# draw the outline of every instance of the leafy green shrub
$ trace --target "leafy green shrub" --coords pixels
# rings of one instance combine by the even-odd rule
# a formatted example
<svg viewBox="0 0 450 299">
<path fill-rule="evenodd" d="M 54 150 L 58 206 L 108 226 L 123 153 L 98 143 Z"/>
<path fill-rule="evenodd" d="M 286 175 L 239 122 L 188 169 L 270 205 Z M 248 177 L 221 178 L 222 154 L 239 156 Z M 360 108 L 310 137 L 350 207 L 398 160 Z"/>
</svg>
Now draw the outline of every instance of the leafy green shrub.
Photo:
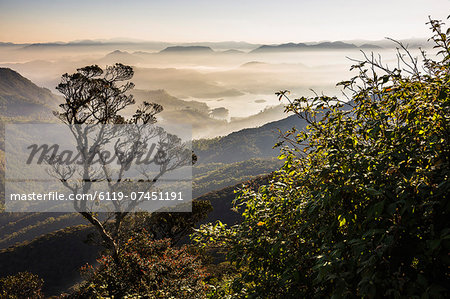
<svg viewBox="0 0 450 299">
<path fill-rule="evenodd" d="M 423 74 L 418 63 L 404 47 L 406 56 L 398 56 L 403 68 L 390 69 L 371 56 L 353 66 L 360 75 L 340 83 L 351 95 L 351 102 L 345 103 L 334 97 L 320 96 L 293 100 L 286 108 L 309 122 L 307 131 L 288 131 L 285 137 L 292 146 L 283 150 L 284 165 L 271 183 L 255 192 L 248 189 L 242 189 L 236 203 L 243 211 L 244 221 L 239 225 L 228 228 L 220 223 L 201 227 L 193 239 L 208 245 L 220 245 L 229 249 L 229 259 L 238 267 L 240 274 L 233 279 L 232 288 L 237 296 L 257 298 L 340 297 L 424 297 L 444 297 L 449 295 L 450 237 L 449 175 L 450 139 L 450 43 L 440 21 L 430 20 L 439 60 L 429 59 L 423 52 Z M 280 97 L 287 97 L 285 92 L 279 92 Z"/>
</svg>

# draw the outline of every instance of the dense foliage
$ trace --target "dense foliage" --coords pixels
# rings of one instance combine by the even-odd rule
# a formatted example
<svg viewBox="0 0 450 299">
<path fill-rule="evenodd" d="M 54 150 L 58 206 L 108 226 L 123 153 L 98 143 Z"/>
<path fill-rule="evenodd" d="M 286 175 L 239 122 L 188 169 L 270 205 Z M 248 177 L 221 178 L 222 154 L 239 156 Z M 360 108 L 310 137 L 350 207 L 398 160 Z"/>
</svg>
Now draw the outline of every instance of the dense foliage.
<svg viewBox="0 0 450 299">
<path fill-rule="evenodd" d="M 207 285 L 203 283 L 206 273 L 198 257 L 190 253 L 187 247 L 173 248 L 169 239 L 157 240 L 152 240 L 149 235 L 141 232 L 133 235 L 124 246 L 120 254 L 120 266 L 109 256 L 104 256 L 98 260 L 100 264 L 96 270 L 91 266 L 87 266 L 82 269 L 87 282 L 81 287 L 79 292 L 73 297 L 88 298 L 110 297 L 121 298 L 128 296 L 135 299 L 141 296 L 147 298 L 204 298 L 207 291 Z"/>
<path fill-rule="evenodd" d="M 43 285 L 43 280 L 38 277 L 38 276 L 28 272 L 20 272 L 15 275 L 7 276 L 0 279 L 0 297 L 3 298 L 17 299 L 24 298 L 43 298 L 43 293 L 42 295 L 41 289 Z"/>
<path fill-rule="evenodd" d="M 158 240 L 165 239 L 169 240 L 172 246 L 179 244 L 184 239 L 192 232 L 197 223 L 204 219 L 213 209 L 210 201 L 204 200 L 192 200 L 191 212 L 187 213 L 183 212 L 155 212 L 151 213 L 147 212 L 139 212 L 131 214 L 124 220 L 124 227 L 120 236 L 123 240 L 123 243 L 127 241 L 129 237 L 137 232 L 145 231 L 152 240 Z"/>
<path fill-rule="evenodd" d="M 302 98 L 291 101 L 287 108 L 309 123 L 306 131 L 288 131 L 284 137 L 291 146 L 285 148 L 281 157 L 285 159 L 285 163 L 273 181 L 256 192 L 242 189 L 236 204 L 243 210 L 244 221 L 239 225 L 228 227 L 221 224 L 203 226 L 194 238 L 208 246 L 223 246 L 229 249 L 229 259 L 238 267 L 239 272 L 229 285 L 235 296 L 259 298 L 338 297 L 444 297 L 449 295 L 450 209 L 449 205 L 450 103 L 450 43 L 440 21 L 430 20 L 438 55 L 435 61 L 423 54 L 423 73 L 416 59 L 399 43 L 399 67 L 392 70 L 373 57 L 367 56 L 352 68 L 360 73 L 350 80 L 339 83 L 350 93 L 350 110 L 337 98 L 318 95 L 312 98 Z M 279 92 L 280 97 L 287 97 L 287 92 Z"/>
</svg>

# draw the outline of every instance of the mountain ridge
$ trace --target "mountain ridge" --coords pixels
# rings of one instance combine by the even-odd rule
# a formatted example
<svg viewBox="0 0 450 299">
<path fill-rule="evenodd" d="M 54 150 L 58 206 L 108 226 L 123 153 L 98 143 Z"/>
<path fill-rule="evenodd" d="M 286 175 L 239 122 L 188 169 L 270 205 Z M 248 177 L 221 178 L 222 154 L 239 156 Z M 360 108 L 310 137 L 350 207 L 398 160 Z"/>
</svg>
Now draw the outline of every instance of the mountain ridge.
<svg viewBox="0 0 450 299">
<path fill-rule="evenodd" d="M 61 98 L 54 94 L 50 90 L 38 86 L 17 72 L 9 68 L 0 68 L 0 107 L 3 108 L 0 115 L 9 116 L 27 116 L 38 113 L 39 114 L 43 113 L 50 116 L 52 109 L 62 102 Z"/>
<path fill-rule="evenodd" d="M 250 53 L 273 52 L 299 51 L 302 50 L 312 50 L 316 49 L 325 50 L 330 49 L 334 50 L 343 49 L 354 49 L 361 48 L 353 44 L 340 41 L 336 41 L 332 42 L 321 42 L 316 44 L 296 43 L 287 43 L 271 45 L 263 45 L 251 51 Z M 379 48 L 381 47 L 375 46 Z"/>
<path fill-rule="evenodd" d="M 201 54 L 208 53 L 214 53 L 213 49 L 211 47 L 207 46 L 169 46 L 159 52 L 160 54 L 177 53 L 197 53 Z"/>
</svg>

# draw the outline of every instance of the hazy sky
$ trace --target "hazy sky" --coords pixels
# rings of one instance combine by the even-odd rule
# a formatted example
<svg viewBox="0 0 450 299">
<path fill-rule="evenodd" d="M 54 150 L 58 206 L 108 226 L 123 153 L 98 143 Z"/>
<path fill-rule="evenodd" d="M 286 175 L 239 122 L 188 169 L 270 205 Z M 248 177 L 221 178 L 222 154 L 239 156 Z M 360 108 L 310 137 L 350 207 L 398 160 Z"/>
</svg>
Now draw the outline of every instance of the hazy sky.
<svg viewBox="0 0 450 299">
<path fill-rule="evenodd" d="M 398 39 L 414 37 L 429 37 L 428 27 L 425 23 L 429 15 L 439 19 L 445 19 L 450 12 L 450 0 L 377 0 L 371 1 L 339 0 L 184 0 L 12 0 L 0 0 L 0 41 L 19 42 L 67 41 L 81 39 L 111 38 L 120 37 L 136 39 L 179 42 L 198 41 L 223 41 L 230 40 L 260 43 L 296 42 L 305 41 L 363 39 L 381 39 L 387 36 Z"/>
</svg>

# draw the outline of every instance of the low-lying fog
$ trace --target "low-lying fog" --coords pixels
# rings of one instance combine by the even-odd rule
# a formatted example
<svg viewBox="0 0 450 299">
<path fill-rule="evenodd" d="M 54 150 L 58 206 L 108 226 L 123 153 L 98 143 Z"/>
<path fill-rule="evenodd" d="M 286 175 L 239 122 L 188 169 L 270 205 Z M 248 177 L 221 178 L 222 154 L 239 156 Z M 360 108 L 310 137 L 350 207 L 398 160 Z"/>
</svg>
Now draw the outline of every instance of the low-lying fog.
<svg viewBox="0 0 450 299">
<path fill-rule="evenodd" d="M 331 95 L 341 95 L 340 89 L 335 87 L 336 83 L 354 76 L 349 70 L 352 63 L 347 57 L 362 59 L 362 54 L 358 48 L 335 50 L 306 50 L 294 52 L 250 53 L 248 46 L 231 49 L 222 48 L 197 52 L 186 51 L 182 49 L 168 53 L 158 53 L 160 49 L 145 48 L 140 50 L 136 45 L 121 44 L 117 45 L 64 46 L 58 45 L 24 46 L 14 45 L 0 47 L 0 66 L 12 68 L 39 86 L 45 87 L 56 93 L 55 87 L 58 83 L 61 75 L 66 72 L 74 72 L 77 68 L 92 64 L 97 64 L 103 67 L 118 62 L 134 66 L 135 75 L 132 80 L 136 85 L 134 93 L 138 102 L 145 100 L 160 102 L 165 108 L 160 120 L 184 122 L 193 124 L 195 138 L 223 135 L 242 128 L 257 126 L 286 117 L 274 93 L 280 90 L 290 90 L 292 98 L 303 95 L 314 95 L 310 90 Z M 392 66 L 396 65 L 395 49 L 376 48 L 364 50 L 369 54 L 373 52 L 382 56 L 384 62 Z M 420 52 L 413 48 L 413 54 L 419 56 Z"/>
</svg>

